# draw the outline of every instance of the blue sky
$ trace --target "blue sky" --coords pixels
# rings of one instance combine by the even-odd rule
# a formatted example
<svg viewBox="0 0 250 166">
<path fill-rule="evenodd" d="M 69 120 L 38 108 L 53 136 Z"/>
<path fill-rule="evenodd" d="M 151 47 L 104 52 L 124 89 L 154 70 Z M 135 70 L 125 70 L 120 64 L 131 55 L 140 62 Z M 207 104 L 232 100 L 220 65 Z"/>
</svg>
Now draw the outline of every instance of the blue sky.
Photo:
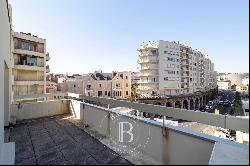
<svg viewBox="0 0 250 166">
<path fill-rule="evenodd" d="M 104 72 L 110 72 L 114 70 L 122 71 L 126 70 L 133 71 L 137 71 L 137 60 L 138 56 L 136 50 L 143 41 L 158 40 L 180 41 L 188 44 L 193 48 L 197 49 L 209 55 L 209 56 L 215 64 L 215 69 L 219 72 L 248 72 L 249 64 L 249 15 L 249 4 L 248 0 L 8 0 L 12 6 L 13 20 L 13 30 L 19 32 L 29 32 L 47 40 L 47 50 L 50 54 L 51 59 L 49 62 L 51 72 L 58 73 L 78 73 L 80 74 L 92 72 L 100 69 Z"/>
</svg>

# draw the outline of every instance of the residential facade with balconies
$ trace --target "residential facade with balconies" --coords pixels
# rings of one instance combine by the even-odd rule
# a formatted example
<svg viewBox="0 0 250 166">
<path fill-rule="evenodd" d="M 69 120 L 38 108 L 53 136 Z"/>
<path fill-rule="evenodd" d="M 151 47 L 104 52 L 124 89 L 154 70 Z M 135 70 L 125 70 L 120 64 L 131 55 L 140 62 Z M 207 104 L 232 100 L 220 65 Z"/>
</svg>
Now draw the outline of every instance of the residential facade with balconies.
<svg viewBox="0 0 250 166">
<path fill-rule="evenodd" d="M 140 84 L 139 89 L 142 97 L 161 96 L 172 96 L 182 94 L 190 94 L 199 91 L 206 91 L 216 87 L 215 78 L 214 65 L 208 57 L 204 54 L 199 51 L 193 49 L 187 45 L 174 42 L 160 40 L 158 41 L 151 41 L 144 43 L 142 43 L 138 50 L 139 52 L 139 58 L 138 62 L 140 66 Z"/>
<path fill-rule="evenodd" d="M 46 75 L 49 71 L 49 66 L 46 66 L 46 62 L 50 59 L 48 52 L 46 55 L 46 40 L 30 34 L 31 33 L 20 33 L 12 31 L 12 38 L 13 46 L 12 50 L 13 56 L 13 75 L 12 81 L 14 101 L 19 101 L 21 96 L 26 96 L 38 94 L 42 94 L 46 93 Z"/>
</svg>

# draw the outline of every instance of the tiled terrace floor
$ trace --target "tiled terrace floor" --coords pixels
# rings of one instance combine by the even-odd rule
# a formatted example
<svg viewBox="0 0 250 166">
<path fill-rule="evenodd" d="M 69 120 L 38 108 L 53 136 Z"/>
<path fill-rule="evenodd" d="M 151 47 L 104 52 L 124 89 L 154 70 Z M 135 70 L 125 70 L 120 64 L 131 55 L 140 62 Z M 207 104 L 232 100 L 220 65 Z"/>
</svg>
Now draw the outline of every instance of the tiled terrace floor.
<svg viewBox="0 0 250 166">
<path fill-rule="evenodd" d="M 64 120 L 62 115 L 60 116 L 50 117 L 38 119 L 30 121 L 24 121 L 18 124 L 13 128 L 9 129 L 9 142 L 16 142 L 15 164 L 18 165 L 84 165 L 88 164 L 103 165 L 107 164 L 112 165 L 132 164 L 124 159 L 118 154 L 113 151 L 101 143 L 95 138 L 91 136 L 83 130 L 78 127 L 65 118 Z"/>
</svg>

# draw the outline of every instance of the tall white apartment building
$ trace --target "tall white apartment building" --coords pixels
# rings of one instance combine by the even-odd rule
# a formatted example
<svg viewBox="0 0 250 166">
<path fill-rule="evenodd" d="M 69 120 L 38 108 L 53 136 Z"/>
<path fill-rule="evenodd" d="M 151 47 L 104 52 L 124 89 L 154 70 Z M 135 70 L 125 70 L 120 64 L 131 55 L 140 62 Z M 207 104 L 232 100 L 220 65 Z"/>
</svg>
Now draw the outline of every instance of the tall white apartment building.
<svg viewBox="0 0 250 166">
<path fill-rule="evenodd" d="M 187 45 L 174 42 L 160 40 L 158 41 L 151 41 L 144 43 L 142 43 L 138 50 L 139 52 L 139 58 L 138 62 L 140 65 L 140 93 L 142 97 L 161 96 L 170 96 L 184 94 L 188 94 L 193 93 L 199 91 L 205 91 L 216 87 L 216 78 L 214 70 L 214 65 L 208 57 L 199 51 L 193 49 Z"/>
</svg>

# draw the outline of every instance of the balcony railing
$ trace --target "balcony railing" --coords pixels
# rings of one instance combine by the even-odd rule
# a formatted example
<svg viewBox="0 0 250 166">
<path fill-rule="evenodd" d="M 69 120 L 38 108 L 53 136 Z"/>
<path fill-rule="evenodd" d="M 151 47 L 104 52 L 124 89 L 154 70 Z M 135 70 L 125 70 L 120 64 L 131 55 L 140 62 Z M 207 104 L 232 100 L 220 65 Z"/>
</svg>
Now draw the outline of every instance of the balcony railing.
<svg viewBox="0 0 250 166">
<path fill-rule="evenodd" d="M 159 72 L 142 72 L 144 73 L 140 73 L 140 76 L 159 76 Z"/>
<path fill-rule="evenodd" d="M 157 65 L 146 65 L 148 66 L 142 65 L 140 69 L 141 70 L 158 70 L 159 68 L 159 66 Z"/>
<path fill-rule="evenodd" d="M 159 59 L 158 58 L 154 58 L 150 59 L 149 58 L 145 59 L 142 59 L 138 60 L 138 63 L 158 63 L 159 61 Z"/>
</svg>

